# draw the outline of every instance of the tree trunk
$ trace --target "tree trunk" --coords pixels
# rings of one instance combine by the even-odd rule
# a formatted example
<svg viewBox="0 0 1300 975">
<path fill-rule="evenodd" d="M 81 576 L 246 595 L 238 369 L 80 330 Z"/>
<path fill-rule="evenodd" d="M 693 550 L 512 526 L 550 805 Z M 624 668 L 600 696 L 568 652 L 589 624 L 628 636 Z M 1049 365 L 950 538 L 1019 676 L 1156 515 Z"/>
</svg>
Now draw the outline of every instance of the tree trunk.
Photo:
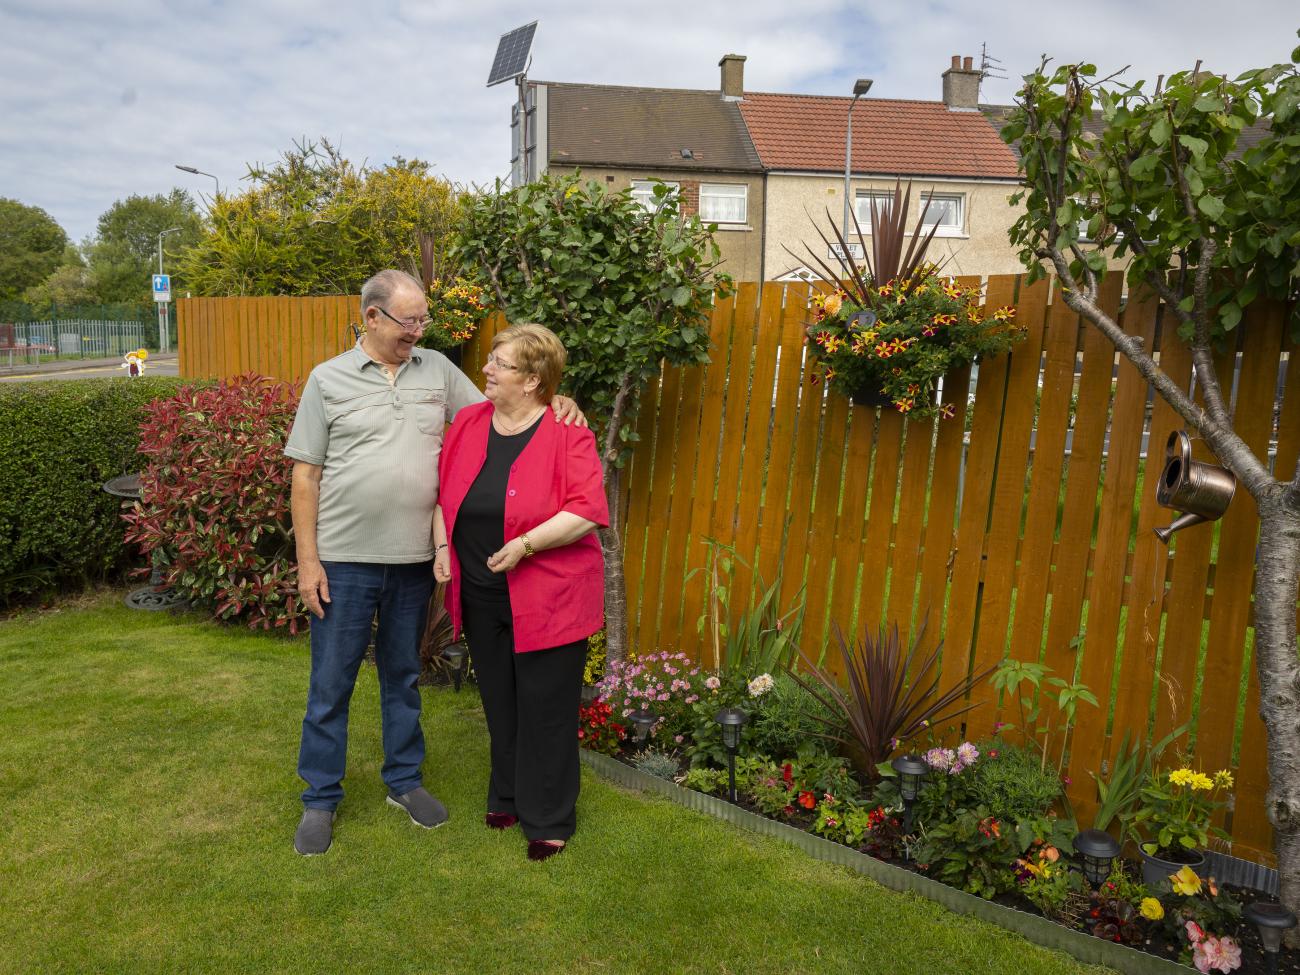
<svg viewBox="0 0 1300 975">
<path fill-rule="evenodd" d="M 611 464 L 608 468 L 605 485 L 611 525 L 599 532 L 605 567 L 605 602 L 607 662 L 624 661 L 627 656 L 627 607 L 621 531 L 623 516 L 621 508 L 621 471 Z"/>
<path fill-rule="evenodd" d="M 1275 830 L 1281 902 L 1294 912 L 1300 912 L 1300 660 L 1297 656 L 1296 602 L 1300 570 L 1300 501 L 1292 490 L 1279 485 L 1277 491 L 1259 501 L 1261 520 L 1255 590 L 1255 661 L 1260 691 L 1260 714 L 1267 730 L 1269 787 L 1265 800 L 1267 815 Z M 1300 932 L 1288 931 L 1288 943 L 1297 946 Z"/>
</svg>

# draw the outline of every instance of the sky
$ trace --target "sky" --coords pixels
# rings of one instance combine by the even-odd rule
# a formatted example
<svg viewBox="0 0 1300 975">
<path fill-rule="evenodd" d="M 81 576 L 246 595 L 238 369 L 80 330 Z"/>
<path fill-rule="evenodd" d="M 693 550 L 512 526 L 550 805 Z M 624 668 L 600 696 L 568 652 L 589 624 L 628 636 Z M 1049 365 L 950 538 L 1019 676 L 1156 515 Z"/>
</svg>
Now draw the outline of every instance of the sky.
<svg viewBox="0 0 1300 975">
<path fill-rule="evenodd" d="M 1140 0 L 1098 0 L 1069 4 L 1022 0 L 853 0 L 744 0 L 659 0 L 655 4 L 564 0 L 370 0 L 365 3 L 324 0 L 0 0 L 0 195 L 42 207 L 77 241 L 94 232 L 98 214 L 126 195 L 165 193 L 177 185 L 199 196 L 213 192 L 213 180 L 175 170 L 179 163 L 216 175 L 224 192 L 237 188 L 251 162 L 269 163 L 298 140 L 328 137 L 353 161 L 379 165 L 396 156 L 427 160 L 439 174 L 462 184 L 487 184 L 509 173 L 511 84 L 485 88 L 498 37 L 517 26 L 539 20 L 529 77 L 538 80 L 712 89 L 719 85 L 718 59 L 726 53 L 744 54 L 746 90 L 847 95 L 858 76 L 875 80 L 870 97 L 939 100 L 942 74 L 954 53 L 979 59 L 981 43 L 1001 62 L 1008 79 L 986 78 L 981 100 L 1009 103 L 1020 75 L 1034 69 L 1043 53 L 1058 61 L 1092 61 L 1105 73 L 1129 65 L 1125 78 L 1150 78 L 1194 65 L 1228 74 L 1289 59 L 1300 20 L 1294 0 Z"/>
</svg>

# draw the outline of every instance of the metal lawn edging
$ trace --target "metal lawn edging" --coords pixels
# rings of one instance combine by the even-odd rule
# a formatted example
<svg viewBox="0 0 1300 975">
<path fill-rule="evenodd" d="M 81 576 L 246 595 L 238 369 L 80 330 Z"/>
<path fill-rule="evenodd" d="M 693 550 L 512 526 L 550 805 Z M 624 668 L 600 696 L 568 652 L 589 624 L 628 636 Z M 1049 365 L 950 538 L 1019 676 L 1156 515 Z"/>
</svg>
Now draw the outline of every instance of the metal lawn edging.
<svg viewBox="0 0 1300 975">
<path fill-rule="evenodd" d="M 628 788 L 657 793 L 683 806 L 753 831 L 792 843 L 813 858 L 847 867 L 894 891 L 916 893 L 955 912 L 972 915 L 1018 934 L 1039 945 L 1065 953 L 1084 963 L 1105 965 L 1127 975 L 1183 975 L 1194 970 L 1170 960 L 1068 928 L 1042 917 L 998 904 L 880 860 L 798 828 L 756 814 L 716 797 L 685 788 L 627 765 L 611 757 L 584 748 L 579 750 L 584 763 L 604 778 Z"/>
</svg>

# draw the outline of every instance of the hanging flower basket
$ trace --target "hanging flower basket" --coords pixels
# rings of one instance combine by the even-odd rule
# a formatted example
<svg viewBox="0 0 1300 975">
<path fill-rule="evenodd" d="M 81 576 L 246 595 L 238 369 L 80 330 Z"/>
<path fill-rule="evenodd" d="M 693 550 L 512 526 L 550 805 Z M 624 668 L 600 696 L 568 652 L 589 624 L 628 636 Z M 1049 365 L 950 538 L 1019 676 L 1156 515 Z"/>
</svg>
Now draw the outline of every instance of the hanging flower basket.
<svg viewBox="0 0 1300 975">
<path fill-rule="evenodd" d="M 444 350 L 455 348 L 472 338 L 478 326 L 489 313 L 482 288 L 460 277 L 447 282 L 434 281 L 427 290 L 430 323 L 418 344 L 423 347 Z"/>
<path fill-rule="evenodd" d="M 813 296 L 813 320 L 807 327 L 810 351 L 818 367 L 811 381 L 825 381 L 859 406 L 889 406 L 916 417 L 951 416 L 954 408 L 938 406 L 934 392 L 939 379 L 949 371 L 987 356 L 1006 353 L 1024 332 L 1014 324 L 1015 308 L 1003 307 L 988 313 L 980 305 L 979 288 L 964 289 L 925 266 L 903 283 L 893 279 L 878 286 L 868 281 L 856 300 L 844 290 Z"/>
</svg>

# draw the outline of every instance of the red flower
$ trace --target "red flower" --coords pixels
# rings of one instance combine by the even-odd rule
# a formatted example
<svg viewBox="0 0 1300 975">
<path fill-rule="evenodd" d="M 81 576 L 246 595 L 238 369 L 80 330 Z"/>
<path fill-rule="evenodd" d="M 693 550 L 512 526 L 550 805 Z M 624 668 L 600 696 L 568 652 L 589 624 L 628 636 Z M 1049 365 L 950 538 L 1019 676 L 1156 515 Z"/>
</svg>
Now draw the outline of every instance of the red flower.
<svg viewBox="0 0 1300 975">
<path fill-rule="evenodd" d="M 787 788 L 792 784 L 793 772 L 791 763 L 783 763 L 782 772 L 782 778 Z"/>
<path fill-rule="evenodd" d="M 793 814 L 795 811 L 795 806 L 787 804 L 783 809 L 783 813 L 788 816 Z"/>
<path fill-rule="evenodd" d="M 813 809 L 816 805 L 816 800 L 812 792 L 805 790 L 800 793 L 797 802 L 806 809 Z"/>
</svg>

